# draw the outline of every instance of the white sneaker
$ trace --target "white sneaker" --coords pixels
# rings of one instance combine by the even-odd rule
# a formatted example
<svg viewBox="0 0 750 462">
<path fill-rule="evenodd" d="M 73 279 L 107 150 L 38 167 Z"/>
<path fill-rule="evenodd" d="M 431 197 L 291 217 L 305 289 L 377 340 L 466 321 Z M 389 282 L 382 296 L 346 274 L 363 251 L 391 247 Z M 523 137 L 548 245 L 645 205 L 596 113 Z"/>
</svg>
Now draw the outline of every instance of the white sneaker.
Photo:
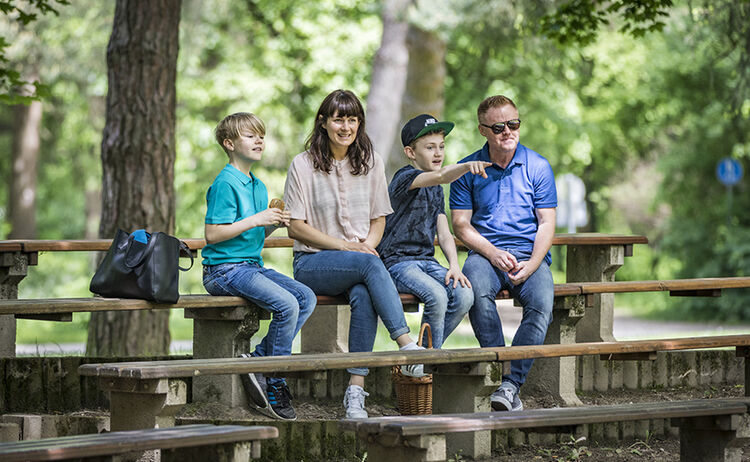
<svg viewBox="0 0 750 462">
<path fill-rule="evenodd" d="M 403 375 L 417 378 L 425 376 L 423 364 L 410 364 L 401 366 L 401 372 Z M 405 351 L 424 350 L 425 348 L 414 343 L 409 344 L 399 348 L 400 351 Z"/>
<path fill-rule="evenodd" d="M 365 396 L 369 396 L 369 393 L 365 392 L 363 388 L 357 385 L 349 385 L 345 393 L 343 404 L 346 410 L 346 418 L 351 419 L 367 418 L 368 415 L 364 407 Z"/>
<path fill-rule="evenodd" d="M 401 372 L 403 375 L 417 378 L 425 376 L 423 364 L 410 364 L 401 366 Z"/>
</svg>

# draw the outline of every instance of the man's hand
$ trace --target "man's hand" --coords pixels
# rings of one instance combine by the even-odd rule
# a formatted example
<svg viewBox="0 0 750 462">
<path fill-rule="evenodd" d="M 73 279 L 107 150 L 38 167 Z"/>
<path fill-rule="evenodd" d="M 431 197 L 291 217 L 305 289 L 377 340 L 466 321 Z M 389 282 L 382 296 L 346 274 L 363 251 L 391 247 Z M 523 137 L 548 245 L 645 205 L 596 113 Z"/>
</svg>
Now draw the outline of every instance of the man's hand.
<svg viewBox="0 0 750 462">
<path fill-rule="evenodd" d="M 467 277 L 462 273 L 460 269 L 452 267 L 447 271 L 445 278 L 445 284 L 446 286 L 450 285 L 452 278 L 453 282 L 453 289 L 457 288 L 458 284 L 460 283 L 462 287 L 466 287 L 471 288 L 471 285 Z"/>
<path fill-rule="evenodd" d="M 510 253 L 506 251 L 496 248 L 494 254 L 489 260 L 492 265 L 503 271 L 508 272 L 515 272 L 519 264 L 514 256 Z"/>
<path fill-rule="evenodd" d="M 534 265 L 529 261 L 523 261 L 518 263 L 515 270 L 507 274 L 512 284 L 516 286 L 526 281 L 538 268 L 539 264 Z"/>
</svg>

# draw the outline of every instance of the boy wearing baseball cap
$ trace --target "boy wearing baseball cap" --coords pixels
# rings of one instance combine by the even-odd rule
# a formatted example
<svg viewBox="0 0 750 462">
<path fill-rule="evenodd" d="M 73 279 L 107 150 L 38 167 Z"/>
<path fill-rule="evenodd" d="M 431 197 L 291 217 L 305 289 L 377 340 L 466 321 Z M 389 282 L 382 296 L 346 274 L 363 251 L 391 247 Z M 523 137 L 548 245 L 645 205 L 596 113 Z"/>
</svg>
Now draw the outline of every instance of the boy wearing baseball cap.
<svg viewBox="0 0 750 462">
<path fill-rule="evenodd" d="M 453 122 L 440 122 L 430 114 L 422 114 L 408 121 L 402 129 L 401 136 L 404 152 L 411 163 L 396 172 L 389 186 L 389 196 L 394 213 L 387 216 L 383 238 L 377 249 L 399 292 L 412 294 L 418 297 L 424 305 L 422 322 L 427 322 L 431 328 L 434 348 L 439 348 L 445 339 L 457 326 L 473 304 L 473 294 L 469 281 L 460 270 L 455 243 L 445 212 L 442 184 L 448 184 L 468 173 L 486 176 L 484 169 L 492 164 L 481 160 L 443 167 L 445 143 L 445 137 L 454 127 Z M 449 269 L 440 265 L 434 257 L 434 242 L 436 235 L 441 248 L 449 263 Z"/>
</svg>

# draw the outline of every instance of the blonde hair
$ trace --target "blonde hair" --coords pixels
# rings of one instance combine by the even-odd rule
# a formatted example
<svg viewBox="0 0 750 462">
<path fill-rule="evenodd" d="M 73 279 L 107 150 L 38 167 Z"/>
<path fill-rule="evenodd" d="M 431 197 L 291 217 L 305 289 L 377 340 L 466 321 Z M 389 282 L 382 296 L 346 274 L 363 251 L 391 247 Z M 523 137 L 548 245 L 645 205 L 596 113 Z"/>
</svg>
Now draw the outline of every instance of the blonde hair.
<svg viewBox="0 0 750 462">
<path fill-rule="evenodd" d="M 518 110 L 514 102 L 509 98 L 505 96 L 501 95 L 496 95 L 487 98 L 479 104 L 477 112 L 477 116 L 480 122 L 483 116 L 488 112 L 490 108 L 497 107 L 501 107 L 507 105 L 511 105 L 514 109 Z"/>
<path fill-rule="evenodd" d="M 245 112 L 239 112 L 227 116 L 219 123 L 215 129 L 215 133 L 216 141 L 229 156 L 229 153 L 223 143 L 225 139 L 235 140 L 240 137 L 241 131 L 248 130 L 258 135 L 265 136 L 266 131 L 264 123 L 259 117 L 254 114 Z"/>
</svg>

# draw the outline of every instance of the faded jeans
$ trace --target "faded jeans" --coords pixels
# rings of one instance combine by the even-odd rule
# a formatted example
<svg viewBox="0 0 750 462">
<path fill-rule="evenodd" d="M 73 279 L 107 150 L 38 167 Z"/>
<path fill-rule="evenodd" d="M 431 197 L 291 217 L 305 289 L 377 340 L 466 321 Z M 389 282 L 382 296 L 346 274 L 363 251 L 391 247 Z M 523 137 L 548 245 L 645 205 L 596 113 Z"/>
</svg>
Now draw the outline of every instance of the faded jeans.
<svg viewBox="0 0 750 462">
<path fill-rule="evenodd" d="M 312 290 L 303 284 L 271 269 L 265 268 L 251 262 L 204 265 L 203 276 L 203 284 L 209 294 L 219 296 L 240 296 L 273 313 L 267 334 L 256 347 L 253 356 L 285 356 L 291 354 L 292 341 L 315 307 L 316 297 Z M 283 379 L 269 378 L 269 384 Z"/>
<path fill-rule="evenodd" d="M 445 282 L 445 276 L 448 270 L 438 263 L 432 260 L 405 260 L 392 265 L 388 270 L 394 280 L 397 290 L 401 293 L 409 293 L 417 296 L 424 305 L 422 323 L 428 323 L 431 329 L 434 348 L 440 348 L 444 341 L 463 319 L 472 307 L 474 297 L 472 289 L 459 285 L 453 289 L 453 279 L 448 286 Z M 426 339 L 422 338 L 422 346 L 427 346 Z"/>
<path fill-rule="evenodd" d="M 296 279 L 313 289 L 316 294 L 333 296 L 348 293 L 351 310 L 348 347 L 350 352 L 369 352 L 373 349 L 377 328 L 377 320 L 379 315 L 393 340 L 409 332 L 398 293 L 390 275 L 380 259 L 376 255 L 353 251 L 324 250 L 315 253 L 295 252 L 294 259 L 294 275 Z M 348 368 L 348 373 L 364 376 L 368 374 L 368 368 Z"/>
<path fill-rule="evenodd" d="M 469 314 L 472 327 L 481 347 L 490 347 L 505 346 L 502 324 L 496 308 L 495 297 L 500 290 L 507 289 L 523 308 L 522 321 L 512 341 L 512 345 L 539 345 L 544 343 L 548 327 L 552 320 L 552 312 L 554 296 L 554 284 L 549 265 L 543 261 L 537 270 L 525 281 L 517 286 L 511 284 L 507 273 L 495 267 L 480 254 L 473 253 L 464 261 L 463 272 L 470 280 L 474 293 L 474 304 Z M 533 359 L 511 361 L 511 374 L 502 377 L 521 388 L 533 363 Z M 526 253 L 510 251 L 518 261 L 527 261 L 530 255 Z"/>
</svg>

